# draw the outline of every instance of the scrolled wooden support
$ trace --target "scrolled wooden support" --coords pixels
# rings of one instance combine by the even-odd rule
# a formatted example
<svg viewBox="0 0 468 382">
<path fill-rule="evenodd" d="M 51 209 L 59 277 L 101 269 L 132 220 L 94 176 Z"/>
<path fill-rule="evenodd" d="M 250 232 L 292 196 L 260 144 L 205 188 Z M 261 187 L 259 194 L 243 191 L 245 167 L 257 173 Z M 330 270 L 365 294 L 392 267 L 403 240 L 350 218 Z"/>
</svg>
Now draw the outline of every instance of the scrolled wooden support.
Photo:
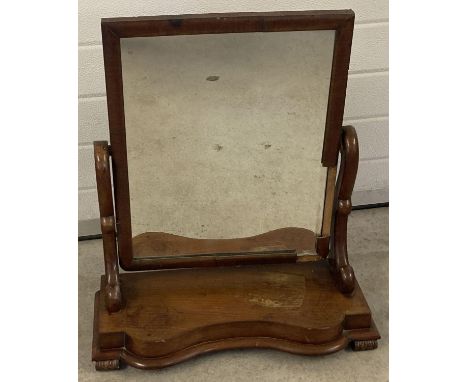
<svg viewBox="0 0 468 382">
<path fill-rule="evenodd" d="M 346 294 L 350 294 L 354 291 L 355 283 L 355 277 L 353 269 L 349 263 L 347 249 L 347 228 L 348 216 L 352 209 L 351 197 L 358 169 L 359 155 L 359 151 L 357 135 L 353 126 L 344 126 L 342 129 L 340 150 L 341 154 L 340 170 L 336 184 L 335 197 L 335 210 L 332 237 L 331 250 L 329 260 L 333 274 L 334 274 L 341 292 Z"/>
<path fill-rule="evenodd" d="M 114 212 L 111 181 L 111 167 L 109 155 L 109 147 L 106 141 L 96 141 L 94 144 L 94 150 L 95 166 L 100 217 L 101 229 L 102 232 L 106 279 L 105 296 L 106 305 L 107 309 L 110 313 L 119 311 L 122 305 L 122 299 L 119 278 L 119 269 L 117 253 Z"/>
</svg>

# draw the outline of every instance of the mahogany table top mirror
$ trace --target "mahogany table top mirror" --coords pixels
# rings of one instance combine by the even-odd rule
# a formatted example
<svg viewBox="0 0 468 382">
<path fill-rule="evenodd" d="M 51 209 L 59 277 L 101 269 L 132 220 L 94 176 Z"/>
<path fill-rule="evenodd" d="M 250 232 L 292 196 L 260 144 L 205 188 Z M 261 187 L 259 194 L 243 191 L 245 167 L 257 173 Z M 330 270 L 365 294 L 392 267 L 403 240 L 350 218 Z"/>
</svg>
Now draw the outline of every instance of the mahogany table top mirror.
<svg viewBox="0 0 468 382">
<path fill-rule="evenodd" d="M 97 370 L 117 369 L 123 363 L 142 369 L 166 367 L 203 353 L 225 349 L 258 347 L 309 355 L 329 354 L 350 345 L 356 350 L 376 349 L 379 336 L 368 306 L 347 257 L 347 218 L 351 210 L 351 195 L 358 168 L 358 142 L 354 127 L 342 125 L 354 21 L 352 10 L 288 12 L 191 15 L 102 19 L 102 29 L 110 142 L 95 142 L 95 163 L 105 263 L 100 290 L 96 292 L 92 357 Z"/>
</svg>

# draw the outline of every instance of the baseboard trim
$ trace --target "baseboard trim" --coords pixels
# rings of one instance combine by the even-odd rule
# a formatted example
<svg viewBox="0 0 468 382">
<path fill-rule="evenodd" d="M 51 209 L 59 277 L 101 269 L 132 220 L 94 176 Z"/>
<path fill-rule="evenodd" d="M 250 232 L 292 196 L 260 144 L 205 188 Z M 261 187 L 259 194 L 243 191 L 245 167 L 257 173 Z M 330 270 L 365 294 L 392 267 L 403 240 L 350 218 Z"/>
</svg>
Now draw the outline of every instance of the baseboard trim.
<svg viewBox="0 0 468 382">
<path fill-rule="evenodd" d="M 102 239 L 102 234 L 96 234 L 96 235 L 78 236 L 78 241 L 94 240 L 98 239 Z"/>
<path fill-rule="evenodd" d="M 89 240 L 101 238 L 101 233 L 100 222 L 99 218 L 94 219 L 80 220 L 78 223 L 78 241 L 85 240 Z"/>
<path fill-rule="evenodd" d="M 354 206 L 353 205 L 352 210 L 358 210 L 371 209 L 376 208 L 389 207 L 389 202 L 385 202 L 383 203 L 379 203 L 362 205 Z"/>
<path fill-rule="evenodd" d="M 384 203 L 388 203 L 389 199 L 389 191 L 388 187 L 383 189 L 365 190 L 354 190 L 351 197 L 353 206 L 372 205 Z"/>
</svg>

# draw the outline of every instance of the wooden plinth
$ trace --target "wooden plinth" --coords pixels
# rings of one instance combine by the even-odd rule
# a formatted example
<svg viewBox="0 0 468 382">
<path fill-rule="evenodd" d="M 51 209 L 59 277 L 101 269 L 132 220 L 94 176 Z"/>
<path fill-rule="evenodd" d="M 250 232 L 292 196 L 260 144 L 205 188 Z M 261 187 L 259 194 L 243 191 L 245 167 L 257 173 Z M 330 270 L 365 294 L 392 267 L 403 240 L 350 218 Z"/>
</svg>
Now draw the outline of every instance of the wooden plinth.
<svg viewBox="0 0 468 382">
<path fill-rule="evenodd" d="M 345 348 L 350 342 L 357 351 L 375 348 L 379 333 L 373 324 L 370 310 L 358 284 L 352 296 L 346 296 L 339 292 L 332 280 L 326 260 L 304 263 L 260 265 L 156 271 L 120 274 L 122 293 L 125 298 L 123 308 L 118 312 L 109 314 L 105 307 L 102 278 L 101 291 L 96 292 L 94 324 L 93 357 L 98 370 L 117 369 L 120 361 L 139 368 L 160 368 L 174 364 L 200 354 L 218 350 L 251 347 L 276 349 L 293 353 L 311 355 L 327 354 Z"/>
</svg>

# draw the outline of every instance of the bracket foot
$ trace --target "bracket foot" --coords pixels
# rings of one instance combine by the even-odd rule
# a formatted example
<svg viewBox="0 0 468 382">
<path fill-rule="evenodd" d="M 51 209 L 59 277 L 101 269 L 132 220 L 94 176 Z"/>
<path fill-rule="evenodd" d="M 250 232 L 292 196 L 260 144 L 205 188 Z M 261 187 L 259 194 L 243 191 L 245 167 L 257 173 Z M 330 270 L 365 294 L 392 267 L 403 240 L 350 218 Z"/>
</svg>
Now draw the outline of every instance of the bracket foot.
<svg viewBox="0 0 468 382">
<path fill-rule="evenodd" d="M 96 371 L 103 371 L 118 370 L 120 367 L 120 360 L 116 359 L 112 360 L 96 361 L 95 363 L 95 367 Z"/>
<path fill-rule="evenodd" d="M 363 351 L 376 349 L 378 347 L 378 343 L 377 340 L 356 340 L 351 343 L 351 348 L 355 351 Z"/>
</svg>

